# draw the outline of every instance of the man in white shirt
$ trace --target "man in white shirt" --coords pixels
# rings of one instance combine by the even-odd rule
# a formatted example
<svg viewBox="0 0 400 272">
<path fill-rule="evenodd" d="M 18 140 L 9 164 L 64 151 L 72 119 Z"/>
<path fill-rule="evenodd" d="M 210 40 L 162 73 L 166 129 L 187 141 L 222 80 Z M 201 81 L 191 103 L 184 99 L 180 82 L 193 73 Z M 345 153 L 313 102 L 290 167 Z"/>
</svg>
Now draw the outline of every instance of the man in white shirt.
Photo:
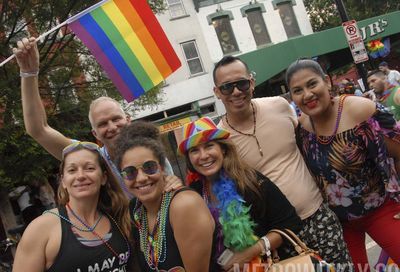
<svg viewBox="0 0 400 272">
<path fill-rule="evenodd" d="M 390 84 L 390 85 L 394 85 L 396 86 L 400 85 L 400 72 L 396 70 L 393 70 L 389 69 L 388 63 L 384 61 L 379 64 L 379 70 L 381 70 L 387 77 L 387 79 Z"/>
</svg>

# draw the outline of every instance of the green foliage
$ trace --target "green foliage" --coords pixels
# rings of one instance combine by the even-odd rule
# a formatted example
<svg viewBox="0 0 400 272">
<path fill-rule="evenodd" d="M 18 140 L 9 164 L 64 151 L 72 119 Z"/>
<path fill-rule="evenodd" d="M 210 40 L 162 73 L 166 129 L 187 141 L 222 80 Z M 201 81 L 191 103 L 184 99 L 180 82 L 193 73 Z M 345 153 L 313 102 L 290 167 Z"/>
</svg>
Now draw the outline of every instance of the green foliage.
<svg viewBox="0 0 400 272">
<path fill-rule="evenodd" d="M 341 21 L 334 0 L 303 0 L 314 31 L 320 31 L 341 25 Z M 395 11 L 400 9 L 400 2 L 397 0 L 382 0 L 378 1 L 374 0 L 342 0 L 350 19 L 361 20 Z"/>
<path fill-rule="evenodd" d="M 89 104 L 96 97 L 107 95 L 122 101 L 118 92 L 85 46 L 69 32 L 63 35 L 65 28 L 47 36 L 39 45 L 41 63 L 39 89 L 45 105 L 49 124 L 67 136 L 76 139 L 94 140 L 91 135 L 91 129 L 87 117 Z M 19 68 L 14 60 L 0 69 L 0 188 L 11 188 L 22 184 L 26 184 L 38 178 L 54 174 L 58 168 L 58 162 L 53 158 L 26 133 L 23 124 L 20 88 Z M 3 0 L 0 6 L 0 60 L 4 59 L 12 54 L 11 48 L 15 46 L 17 41 L 28 36 L 38 36 L 73 15 L 98 2 L 98 0 L 39 0 Z M 136 102 L 135 107 L 143 107 L 160 102 L 161 93 L 159 87 L 149 92 L 148 96 Z M 165 8 L 163 0 L 151 0 L 150 4 L 155 12 L 162 12 Z M 86 82 L 78 79 L 83 73 L 86 77 Z"/>
</svg>

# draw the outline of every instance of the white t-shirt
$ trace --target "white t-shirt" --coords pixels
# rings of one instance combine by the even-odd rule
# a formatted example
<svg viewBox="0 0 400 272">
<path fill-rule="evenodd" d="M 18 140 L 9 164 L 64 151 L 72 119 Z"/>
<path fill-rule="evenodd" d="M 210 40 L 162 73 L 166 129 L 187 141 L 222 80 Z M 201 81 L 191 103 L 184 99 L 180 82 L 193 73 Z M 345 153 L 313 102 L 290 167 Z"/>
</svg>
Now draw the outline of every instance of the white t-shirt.
<svg viewBox="0 0 400 272">
<path fill-rule="evenodd" d="M 390 71 L 387 77 L 388 78 L 388 82 L 392 85 L 400 85 L 400 72 L 396 70 L 390 70 Z"/>
</svg>

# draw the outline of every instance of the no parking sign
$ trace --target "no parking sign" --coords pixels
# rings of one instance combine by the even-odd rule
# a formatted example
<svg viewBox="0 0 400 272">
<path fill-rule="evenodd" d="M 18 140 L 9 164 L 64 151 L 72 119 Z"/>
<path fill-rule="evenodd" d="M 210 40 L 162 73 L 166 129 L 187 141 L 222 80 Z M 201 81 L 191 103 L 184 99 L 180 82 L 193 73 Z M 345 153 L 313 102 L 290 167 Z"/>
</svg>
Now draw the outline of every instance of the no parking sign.
<svg viewBox="0 0 400 272">
<path fill-rule="evenodd" d="M 353 57 L 354 63 L 359 63 L 369 60 L 368 55 L 364 45 L 364 43 L 361 35 L 359 29 L 355 20 L 353 20 L 342 23 L 343 28 Z"/>
</svg>

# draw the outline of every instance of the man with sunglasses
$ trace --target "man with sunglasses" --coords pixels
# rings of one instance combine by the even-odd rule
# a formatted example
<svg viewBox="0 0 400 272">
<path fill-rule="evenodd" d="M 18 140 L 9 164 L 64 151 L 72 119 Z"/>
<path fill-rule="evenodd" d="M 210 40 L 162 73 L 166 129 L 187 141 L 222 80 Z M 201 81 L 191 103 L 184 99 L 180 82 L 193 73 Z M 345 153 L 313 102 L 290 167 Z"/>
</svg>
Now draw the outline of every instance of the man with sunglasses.
<svg viewBox="0 0 400 272">
<path fill-rule="evenodd" d="M 17 44 L 17 48 L 13 48 L 13 52 L 16 56 L 17 61 L 20 68 L 21 84 L 21 91 L 24 121 L 27 133 L 31 136 L 52 155 L 61 161 L 62 155 L 62 150 L 74 141 L 48 125 L 46 113 L 41 99 L 38 86 L 39 64 L 39 53 L 34 37 L 21 39 Z M 119 172 L 113 163 L 114 157 L 114 144 L 122 128 L 123 128 L 131 122 L 130 116 L 125 113 L 121 105 L 114 99 L 107 97 L 99 97 L 90 104 L 89 118 L 92 128 L 92 133 L 97 140 L 103 144 L 101 151 L 102 154 L 118 178 L 124 190 L 124 184 Z M 172 167 L 168 161 L 166 161 L 166 174 L 173 175 Z M 179 182 L 174 178 L 175 182 L 167 183 L 175 188 L 179 186 Z M 167 189 L 172 188 L 167 185 Z"/>
<path fill-rule="evenodd" d="M 227 113 L 222 117 L 218 126 L 230 132 L 230 139 L 234 142 L 241 157 L 250 165 L 272 180 L 287 197 L 303 221 L 304 225 L 300 235 L 309 247 L 319 251 L 322 258 L 336 264 L 344 264 L 348 266 L 351 261 L 346 247 L 344 243 L 341 227 L 334 213 L 324 204 L 319 190 L 308 169 L 296 144 L 295 131 L 297 124 L 297 118 L 287 101 L 281 97 L 269 97 L 252 99 L 255 86 L 255 80 L 246 63 L 237 57 L 225 56 L 214 66 L 213 77 L 215 85 L 214 90 L 215 95 L 221 100 L 225 107 Z"/>
</svg>

